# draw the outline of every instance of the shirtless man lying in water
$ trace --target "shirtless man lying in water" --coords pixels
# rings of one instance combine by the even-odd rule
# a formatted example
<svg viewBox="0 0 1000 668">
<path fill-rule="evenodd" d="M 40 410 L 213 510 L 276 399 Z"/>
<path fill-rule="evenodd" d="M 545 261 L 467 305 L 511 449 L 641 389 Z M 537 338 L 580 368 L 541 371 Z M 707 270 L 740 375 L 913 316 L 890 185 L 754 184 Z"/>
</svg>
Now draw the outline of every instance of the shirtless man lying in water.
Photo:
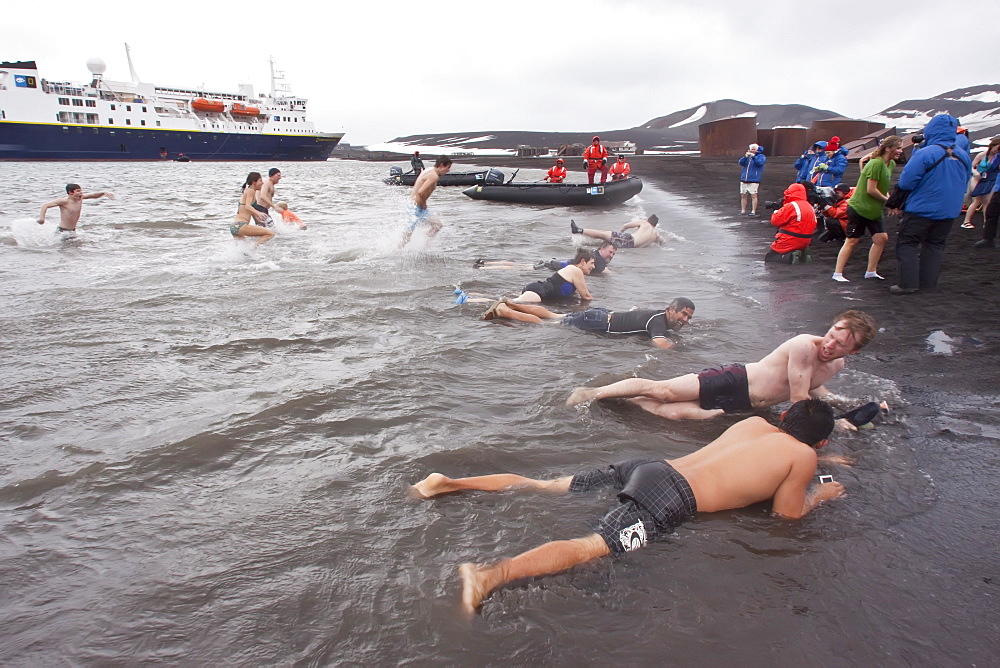
<svg viewBox="0 0 1000 668">
<path fill-rule="evenodd" d="M 772 510 L 777 516 L 799 519 L 823 501 L 845 495 L 843 485 L 834 481 L 811 486 L 816 469 L 818 448 L 824 447 L 835 423 L 832 408 L 817 398 L 793 403 L 776 428 L 760 417 L 750 417 L 730 427 L 717 439 L 693 453 L 674 460 L 630 460 L 545 482 L 508 473 L 453 480 L 435 472 L 412 487 L 414 494 L 422 498 L 463 490 L 499 491 L 513 488 L 560 494 L 587 492 L 610 486 L 618 490 L 618 503 L 598 522 L 594 533 L 577 539 L 551 541 L 512 558 L 488 565 L 465 563 L 458 568 L 463 582 L 462 607 L 470 616 L 493 590 L 514 580 L 558 572 L 609 553 L 618 556 L 644 546 L 648 542 L 670 534 L 675 526 L 696 513 L 740 508 L 773 498 Z"/>
<path fill-rule="evenodd" d="M 620 231 L 607 231 L 578 227 L 574 220 L 570 220 L 572 233 L 612 243 L 617 248 L 639 248 L 646 247 L 653 243 L 663 243 L 663 239 L 655 228 L 659 220 L 655 214 L 650 216 L 645 220 L 635 220 L 623 225 Z"/>
<path fill-rule="evenodd" d="M 863 311 L 849 310 L 837 315 L 825 336 L 799 335 L 783 343 L 759 362 L 718 367 L 665 380 L 629 379 L 596 388 L 582 387 L 575 390 L 566 402 L 571 406 L 594 400 L 619 397 L 629 399 L 646 411 L 670 419 L 704 420 L 730 412 L 738 412 L 773 406 L 785 401 L 798 401 L 812 397 L 828 397 L 832 394 L 822 385 L 844 368 L 844 356 L 856 353 L 873 339 L 876 333 L 875 321 Z"/>
</svg>

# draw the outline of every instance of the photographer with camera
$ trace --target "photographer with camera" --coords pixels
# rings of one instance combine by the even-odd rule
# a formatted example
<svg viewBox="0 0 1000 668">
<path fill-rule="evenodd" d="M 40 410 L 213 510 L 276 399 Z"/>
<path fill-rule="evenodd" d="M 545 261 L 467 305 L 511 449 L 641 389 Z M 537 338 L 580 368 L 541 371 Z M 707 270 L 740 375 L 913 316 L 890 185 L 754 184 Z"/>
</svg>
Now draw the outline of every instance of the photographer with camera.
<svg viewBox="0 0 1000 668">
<path fill-rule="evenodd" d="M 856 189 L 844 183 L 840 183 L 833 190 L 836 200 L 833 204 L 821 205 L 821 210 L 824 215 L 824 230 L 816 240 L 822 242 L 835 241 L 842 241 L 846 238 L 847 224 L 848 226 L 847 209 L 850 197 L 854 194 Z"/>
<path fill-rule="evenodd" d="M 814 210 L 808 200 L 806 188 L 803 184 L 793 183 L 784 192 L 783 206 L 773 213 L 770 220 L 771 224 L 778 228 L 775 239 L 765 257 L 765 262 L 780 262 L 794 265 L 797 260 L 806 261 L 805 251 L 811 242 L 817 223 Z"/>
<path fill-rule="evenodd" d="M 850 282 L 842 274 L 848 260 L 867 230 L 871 233 L 872 239 L 865 279 L 885 280 L 877 272 L 878 264 L 888 239 L 883 222 L 883 207 L 888 198 L 890 178 L 898 158 L 902 155 L 902 141 L 897 135 L 884 138 L 878 148 L 870 155 L 861 173 L 853 195 L 848 202 L 846 238 L 837 258 L 832 279 L 839 282 Z"/>
<path fill-rule="evenodd" d="M 848 164 L 847 157 L 848 151 L 845 147 L 841 147 L 839 137 L 835 136 L 825 145 L 823 158 L 819 159 L 814 166 L 812 180 L 818 186 L 833 187 L 839 184 Z"/>
<path fill-rule="evenodd" d="M 766 158 L 763 147 L 755 143 L 751 143 L 743 158 L 738 161 L 742 168 L 740 181 L 741 207 L 741 215 L 747 215 L 747 200 L 751 199 L 751 211 L 749 215 L 753 217 L 758 215 L 756 211 L 758 202 L 758 190 Z"/>
<path fill-rule="evenodd" d="M 821 156 L 825 156 L 824 151 L 828 142 L 822 141 L 818 141 L 805 151 L 802 154 L 794 163 L 794 168 L 798 170 L 796 180 L 798 182 L 809 181 L 813 173 L 813 169 Z"/>
</svg>

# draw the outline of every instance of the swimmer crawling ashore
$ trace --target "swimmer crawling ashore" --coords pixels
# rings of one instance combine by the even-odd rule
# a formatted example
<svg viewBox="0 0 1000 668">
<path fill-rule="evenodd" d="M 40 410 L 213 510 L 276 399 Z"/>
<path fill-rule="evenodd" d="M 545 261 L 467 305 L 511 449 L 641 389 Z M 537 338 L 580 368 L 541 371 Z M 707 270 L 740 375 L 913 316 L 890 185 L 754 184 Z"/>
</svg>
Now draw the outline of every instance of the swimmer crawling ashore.
<svg viewBox="0 0 1000 668">
<path fill-rule="evenodd" d="M 571 406 L 598 399 L 627 398 L 646 411 L 670 419 L 704 420 L 730 413 L 772 406 L 789 400 L 794 402 L 813 397 L 832 397 L 824 384 L 844 368 L 844 357 L 858 352 L 874 338 L 876 332 L 875 321 L 862 311 L 850 310 L 837 315 L 825 336 L 800 335 L 786 341 L 758 362 L 724 366 L 661 381 L 633 378 L 596 388 L 582 387 L 576 389 L 566 402 Z"/>
<path fill-rule="evenodd" d="M 674 342 L 669 336 L 688 324 L 694 313 L 694 303 L 685 298 L 675 298 L 664 310 L 644 309 L 617 311 L 601 308 L 592 308 L 581 312 L 565 314 L 555 313 L 542 306 L 533 304 L 521 304 L 508 300 L 503 300 L 488 311 L 484 319 L 501 318 L 533 323 L 556 322 L 586 331 L 610 334 L 646 334 L 655 347 L 666 349 L 673 348 Z"/>
<path fill-rule="evenodd" d="M 825 445 L 834 425 L 833 408 L 818 399 L 795 402 L 783 415 L 777 428 L 760 417 L 750 417 L 730 427 L 718 438 L 697 451 L 674 460 L 627 460 L 599 469 L 546 481 L 508 474 L 452 479 L 434 472 L 411 488 L 420 499 L 463 490 L 496 491 L 517 489 L 558 494 L 583 493 L 611 486 L 618 491 L 616 505 L 597 523 L 594 533 L 571 540 L 553 540 L 520 555 L 491 564 L 464 563 L 460 567 L 463 610 L 470 616 L 495 589 L 515 580 L 555 573 L 608 554 L 620 556 L 671 533 L 673 528 L 694 514 L 740 508 L 773 498 L 772 511 L 780 517 L 799 519 L 824 501 L 845 495 L 844 488 L 838 481 L 811 485 L 817 464 L 817 450 Z"/>
</svg>

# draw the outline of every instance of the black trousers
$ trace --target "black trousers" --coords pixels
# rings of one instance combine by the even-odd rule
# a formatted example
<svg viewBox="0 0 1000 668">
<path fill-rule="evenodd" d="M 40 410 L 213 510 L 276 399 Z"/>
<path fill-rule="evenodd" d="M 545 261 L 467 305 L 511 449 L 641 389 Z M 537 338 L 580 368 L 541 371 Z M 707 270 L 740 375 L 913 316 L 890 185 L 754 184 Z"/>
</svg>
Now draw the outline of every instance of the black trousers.
<svg viewBox="0 0 1000 668">
<path fill-rule="evenodd" d="M 997 237 L 998 223 L 998 217 L 1000 217 L 1000 193 L 994 193 L 985 211 L 984 216 L 985 222 L 983 235 L 983 239 L 988 240 L 993 240 Z"/>
<path fill-rule="evenodd" d="M 898 285 L 905 289 L 931 289 L 937 287 L 946 240 L 956 219 L 935 220 L 905 212 L 900 222 L 900 226 L 896 241 L 896 250 L 898 269 Z"/>
</svg>

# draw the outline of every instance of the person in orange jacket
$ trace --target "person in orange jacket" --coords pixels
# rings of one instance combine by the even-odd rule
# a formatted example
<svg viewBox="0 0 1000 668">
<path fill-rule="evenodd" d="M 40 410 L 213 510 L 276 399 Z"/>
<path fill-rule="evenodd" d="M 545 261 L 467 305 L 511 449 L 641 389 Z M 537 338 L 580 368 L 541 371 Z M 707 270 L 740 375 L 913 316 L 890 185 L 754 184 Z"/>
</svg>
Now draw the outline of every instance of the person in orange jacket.
<svg viewBox="0 0 1000 668">
<path fill-rule="evenodd" d="M 610 170 L 612 181 L 624 180 L 630 175 L 630 165 L 625 160 L 625 155 L 618 155 L 617 160 L 611 167 Z"/>
<path fill-rule="evenodd" d="M 599 136 L 595 136 L 592 141 L 592 145 L 585 150 L 583 155 L 587 171 L 589 184 L 593 184 L 595 174 L 598 170 L 601 171 L 601 184 L 606 183 L 608 174 L 608 152 L 606 148 L 601 145 Z"/>
<path fill-rule="evenodd" d="M 805 186 L 799 183 L 793 183 L 784 191 L 784 205 L 771 215 L 771 224 L 778 228 L 773 242 L 765 258 L 765 262 L 778 262 L 791 263 L 795 252 L 808 248 L 816 228 L 816 217 L 813 208 L 808 201 Z"/>
<path fill-rule="evenodd" d="M 832 241 L 843 241 L 846 237 L 848 221 L 847 214 L 848 201 L 856 189 L 845 183 L 840 183 L 834 189 L 834 194 L 840 198 L 836 203 L 823 207 L 823 212 L 825 216 L 825 229 L 816 240 L 821 242 Z"/>
<path fill-rule="evenodd" d="M 565 179 L 568 173 L 564 165 L 564 158 L 557 158 L 555 165 L 549 169 L 544 179 L 546 181 L 553 183 L 562 183 Z"/>
</svg>

